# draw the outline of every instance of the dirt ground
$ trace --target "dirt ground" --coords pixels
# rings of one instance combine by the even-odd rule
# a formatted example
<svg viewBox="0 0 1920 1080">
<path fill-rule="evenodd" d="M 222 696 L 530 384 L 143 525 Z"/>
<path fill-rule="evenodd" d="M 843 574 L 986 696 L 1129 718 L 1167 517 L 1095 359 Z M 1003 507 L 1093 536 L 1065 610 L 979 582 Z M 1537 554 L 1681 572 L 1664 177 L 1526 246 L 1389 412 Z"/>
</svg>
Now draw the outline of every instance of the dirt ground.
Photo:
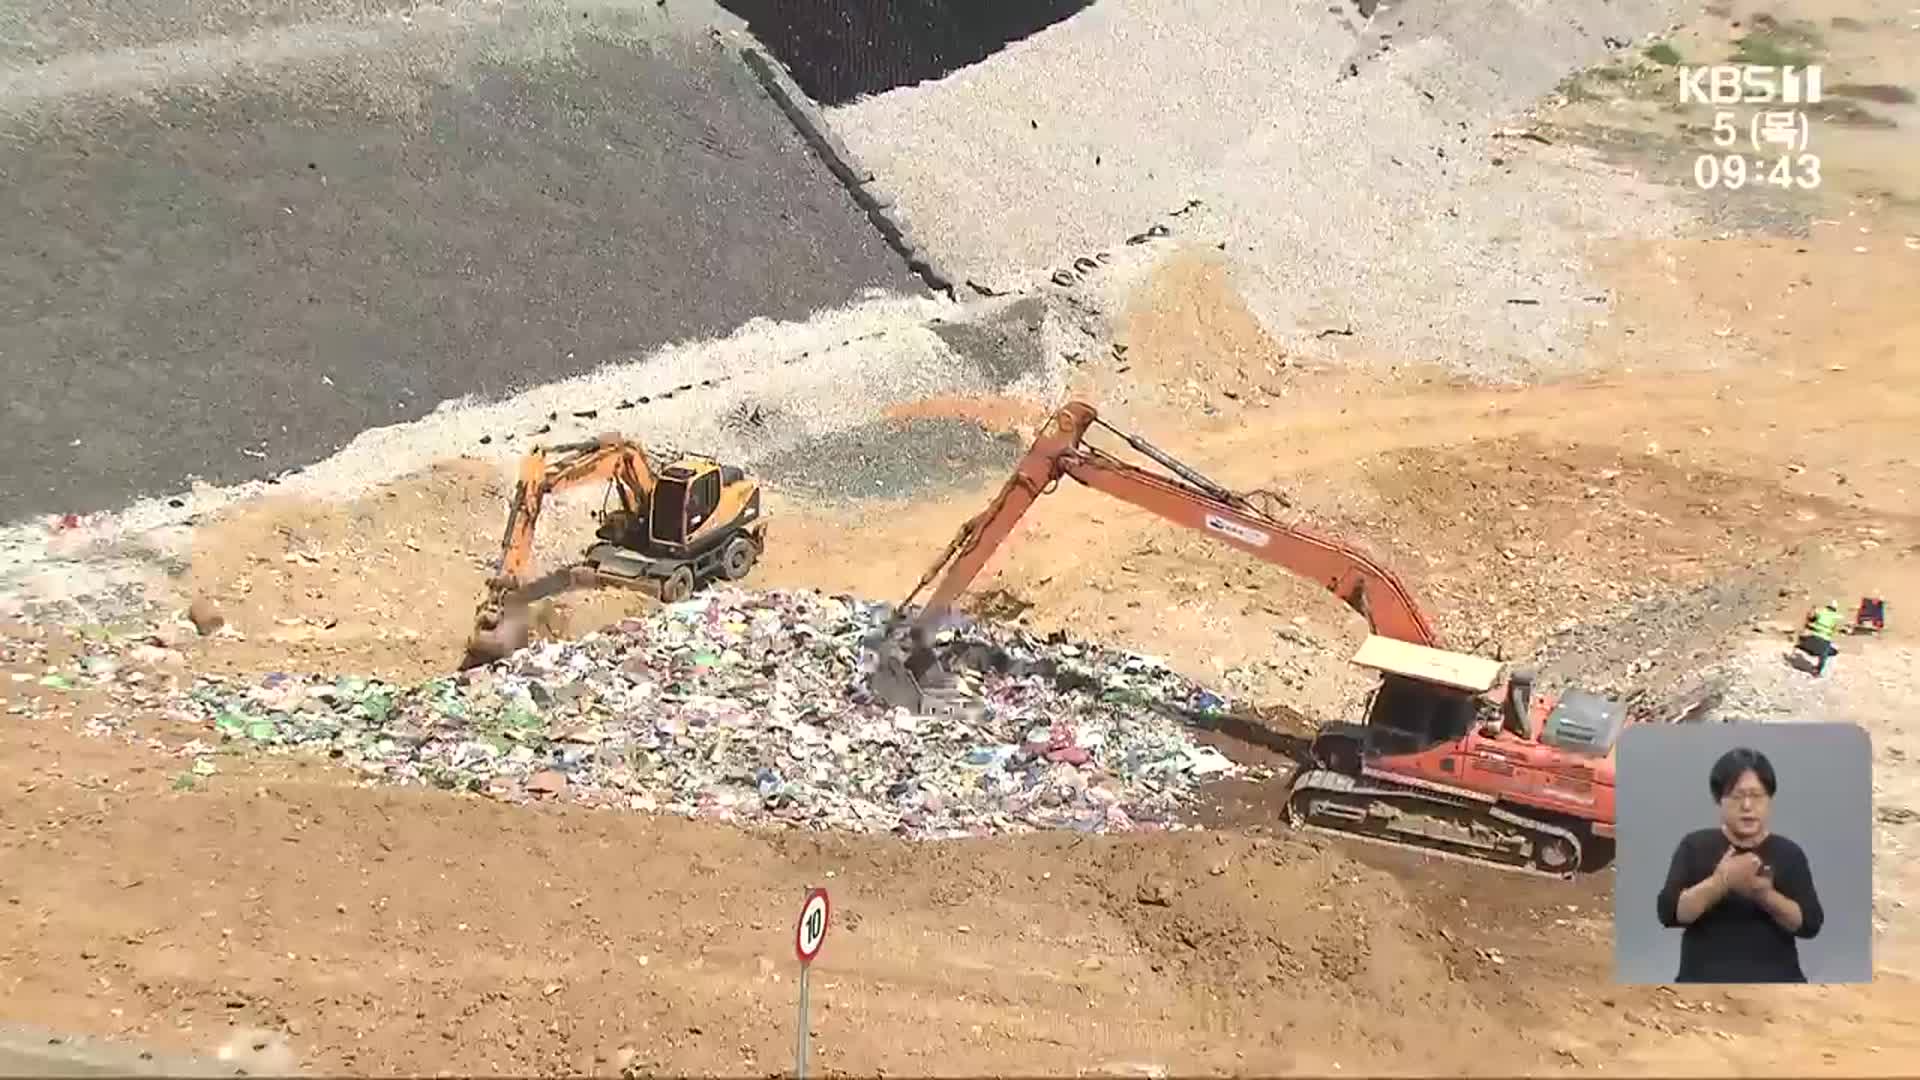
<svg viewBox="0 0 1920 1080">
<path fill-rule="evenodd" d="M 918 846 L 829 836 L 745 834 L 715 825 L 354 786 L 324 764 L 277 760 L 175 791 L 177 761 L 15 713 L 0 722 L 1 969 L 11 1019 L 203 1052 L 242 1026 L 283 1032 L 304 1068 L 324 1073 L 779 1072 L 790 1067 L 794 996 L 790 921 L 805 885 L 833 888 L 837 921 L 812 980 L 815 1067 L 831 1073 L 1535 1073 L 1895 1075 L 1920 1054 L 1920 923 L 1900 825 L 1884 829 L 1877 874 L 1877 981 L 1871 986 L 1673 993 L 1611 983 L 1610 875 L 1557 884 L 1297 835 L 1245 812 L 1206 832 L 1110 837 L 1050 836 Z M 1850 655 L 1827 690 L 1876 735 L 1880 802 L 1920 798 L 1920 762 L 1886 748 L 1909 745 L 1891 658 L 1917 642 L 1902 597 L 1920 595 L 1920 305 L 1920 165 L 1909 129 L 1853 131 L 1832 150 L 1811 233 L 1675 239 L 1601 253 L 1620 303 L 1584 377 L 1526 389 L 1464 386 L 1411 366 L 1387 377 L 1320 371 L 1276 350 L 1238 299 L 1230 271 L 1207 251 L 1177 257 L 1137 294 L 1120 330 L 1125 354 L 1083 369 L 1081 395 L 1231 487 L 1281 490 L 1301 520 L 1362 542 L 1405 572 L 1459 647 L 1522 658 L 1588 626 L 1654 655 L 1711 631 L 1699 649 L 1747 649 L 1760 628 L 1829 595 L 1891 597 L 1892 632 Z M 258 504 L 201 530 L 178 596 L 215 599 L 237 634 L 180 640 L 155 673 L 308 669 L 408 678 L 444 671 L 457 653 L 502 514 L 503 481 L 471 463 L 452 462 L 346 507 Z M 1066 484 L 1042 501 L 975 588 L 974 602 L 1166 657 L 1181 669 L 1315 720 L 1341 716 L 1365 682 L 1344 664 L 1364 628 L 1315 588 Z M 774 496 L 773 542 L 754 582 L 898 598 L 998 481 L 984 476 L 975 490 L 931 500 L 818 508 Z M 1030 431 L 1048 403 L 943 400 L 902 405 L 900 416 L 967 416 L 997 430 Z M 595 593 L 550 604 L 546 632 L 577 633 L 648 601 Z M 51 720 L 80 721 L 104 703 L 16 682 L 0 693 L 47 698 Z M 543 525 L 552 558 L 578 543 L 584 503 Z M 34 628 L 7 643 L 7 670 L 39 671 Z"/>
</svg>

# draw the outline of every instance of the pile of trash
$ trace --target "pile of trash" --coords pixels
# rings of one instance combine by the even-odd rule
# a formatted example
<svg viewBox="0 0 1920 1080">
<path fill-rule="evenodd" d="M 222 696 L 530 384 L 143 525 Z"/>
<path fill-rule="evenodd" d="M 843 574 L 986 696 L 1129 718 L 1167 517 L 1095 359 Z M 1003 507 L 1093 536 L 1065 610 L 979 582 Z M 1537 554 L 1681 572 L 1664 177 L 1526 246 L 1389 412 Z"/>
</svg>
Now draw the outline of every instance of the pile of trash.
<svg viewBox="0 0 1920 1080">
<path fill-rule="evenodd" d="M 920 840 L 1061 827 L 1095 832 L 1179 827 L 1174 817 L 1205 779 L 1234 774 L 1237 766 L 1190 737 L 1194 719 L 1225 710 L 1226 702 L 1148 658 L 984 624 L 945 632 L 942 651 L 976 658 L 968 677 L 983 705 L 962 716 L 917 716 L 873 702 L 863 690 L 872 647 L 890 614 L 888 607 L 810 593 L 712 591 L 576 641 L 540 643 L 489 667 L 404 688 L 368 680 L 270 676 L 251 686 L 201 678 L 188 691 L 187 707 L 228 743 L 281 752 L 318 749 L 378 782 L 438 785 L 515 801 L 543 797 L 749 823 L 897 834 Z"/>
</svg>

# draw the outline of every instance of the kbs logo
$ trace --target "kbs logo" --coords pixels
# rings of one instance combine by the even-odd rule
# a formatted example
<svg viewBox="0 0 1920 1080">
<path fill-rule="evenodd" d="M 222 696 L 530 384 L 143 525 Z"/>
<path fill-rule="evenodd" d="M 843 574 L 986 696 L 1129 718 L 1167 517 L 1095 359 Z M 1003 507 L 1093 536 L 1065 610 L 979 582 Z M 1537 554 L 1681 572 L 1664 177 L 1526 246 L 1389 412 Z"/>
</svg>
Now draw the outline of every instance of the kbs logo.
<svg viewBox="0 0 1920 1080">
<path fill-rule="evenodd" d="M 1733 104 L 1818 104 L 1822 99 L 1822 68 L 1817 65 L 1803 67 L 1746 65 L 1712 65 L 1679 68 L 1679 99 L 1682 104 L 1728 105 Z"/>
</svg>

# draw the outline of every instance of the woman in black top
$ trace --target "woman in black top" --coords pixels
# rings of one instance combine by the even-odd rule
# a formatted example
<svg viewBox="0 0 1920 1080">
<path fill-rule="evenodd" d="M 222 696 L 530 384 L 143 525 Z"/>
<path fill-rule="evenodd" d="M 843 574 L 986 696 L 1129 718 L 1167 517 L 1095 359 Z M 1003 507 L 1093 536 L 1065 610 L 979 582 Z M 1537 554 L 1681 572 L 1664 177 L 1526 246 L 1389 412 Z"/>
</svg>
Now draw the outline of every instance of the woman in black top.
<svg viewBox="0 0 1920 1080">
<path fill-rule="evenodd" d="M 1807 981 L 1799 963 L 1796 939 L 1812 939 L 1819 933 L 1824 918 L 1806 855 L 1795 842 L 1768 831 L 1771 806 L 1778 780 L 1768 759 L 1756 751 L 1740 747 L 1723 755 L 1710 770 L 1709 788 L 1720 809 L 1721 826 L 1687 834 L 1675 849 L 1666 883 L 1658 897 L 1658 916 L 1664 926 L 1684 929 L 1677 983 L 1763 983 Z"/>
</svg>

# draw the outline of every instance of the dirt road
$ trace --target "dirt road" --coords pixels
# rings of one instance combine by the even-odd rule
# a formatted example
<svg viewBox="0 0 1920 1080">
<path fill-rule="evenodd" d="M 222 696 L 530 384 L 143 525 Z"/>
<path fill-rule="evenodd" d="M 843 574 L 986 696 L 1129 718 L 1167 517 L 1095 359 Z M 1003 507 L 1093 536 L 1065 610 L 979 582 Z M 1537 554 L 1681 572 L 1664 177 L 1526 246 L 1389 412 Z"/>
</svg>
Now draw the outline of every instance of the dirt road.
<svg viewBox="0 0 1920 1080">
<path fill-rule="evenodd" d="M 812 980 L 816 1066 L 831 1073 L 1336 1072 L 1897 1075 L 1920 1053 L 1920 941 L 1904 824 L 1884 827 L 1877 855 L 1878 980 L 1872 987 L 1673 992 L 1612 986 L 1609 877 L 1554 884 L 1291 835 L 1243 812 L 1208 832 L 1108 837 L 1044 836 L 913 846 L 878 839 L 742 833 L 717 825 L 361 787 L 323 762 L 265 761 L 177 790 L 177 761 L 73 730 L 101 701 L 23 681 L 5 686 L 8 703 L 43 698 L 47 717 L 0 722 L 1 969 L 13 1018 L 206 1053 L 240 1025 L 283 1033 L 304 1068 L 322 1072 L 778 1072 L 789 1062 L 794 994 L 789 921 L 806 884 L 833 888 L 838 919 Z M 1857 132 L 1834 152 L 1809 234 L 1685 238 L 1604 253 L 1620 301 L 1586 377 L 1521 390 L 1462 386 L 1415 368 L 1366 377 L 1315 370 L 1271 346 L 1208 251 L 1183 254 L 1140 290 L 1118 332 L 1125 355 L 1082 367 L 1080 393 L 1232 486 L 1281 488 L 1305 518 L 1364 540 L 1408 572 L 1455 642 L 1519 657 L 1585 636 L 1624 684 L 1752 650 L 1766 622 L 1796 619 L 1810 597 L 1920 594 L 1914 458 L 1920 451 L 1920 239 L 1920 168 L 1904 129 Z M 453 462 L 349 506 L 255 505 L 202 529 L 179 595 L 218 599 L 241 636 L 187 640 L 155 673 L 334 669 L 399 677 L 441 671 L 457 649 L 501 510 L 497 475 Z M 1166 656 L 1175 666 L 1317 719 L 1340 715 L 1362 683 L 1343 665 L 1362 629 L 1324 594 L 1066 486 L 1043 502 L 976 589 L 977 601 Z M 992 486 L 937 498 L 818 507 L 787 497 L 759 582 L 897 596 Z M 1876 734 L 1878 804 L 1920 809 L 1920 766 L 1906 753 L 1916 637 L 1896 598 L 1890 635 L 1854 649 L 1819 693 L 1782 678 L 1779 686 Z M 947 400 L 907 407 L 1020 430 L 1045 403 Z M 578 631 L 644 600 L 585 595 L 556 604 L 549 625 Z M 39 672 L 37 654 L 16 639 L 7 669 Z M 579 509 L 542 527 L 564 538 Z"/>
</svg>

